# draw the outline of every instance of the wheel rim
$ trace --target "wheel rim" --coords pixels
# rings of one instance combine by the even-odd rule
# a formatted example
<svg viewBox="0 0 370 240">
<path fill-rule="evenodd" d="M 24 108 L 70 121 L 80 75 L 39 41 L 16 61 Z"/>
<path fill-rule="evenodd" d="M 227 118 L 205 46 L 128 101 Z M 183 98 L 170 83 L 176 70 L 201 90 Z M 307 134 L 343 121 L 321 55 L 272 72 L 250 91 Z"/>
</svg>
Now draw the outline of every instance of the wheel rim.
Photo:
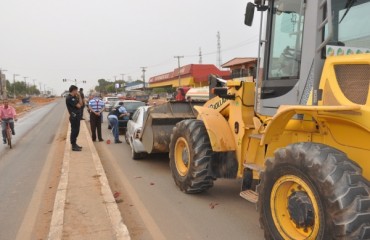
<svg viewBox="0 0 370 240">
<path fill-rule="evenodd" d="M 272 216 L 275 225 L 281 236 L 285 239 L 316 239 L 320 228 L 319 209 L 318 204 L 313 191 L 309 185 L 305 181 L 298 177 L 293 175 L 287 175 L 279 178 L 275 183 L 272 189 L 270 200 L 270 204 Z M 302 211 L 302 206 L 293 202 L 297 199 L 295 195 L 299 195 L 299 198 L 303 198 L 306 209 L 309 209 L 304 218 L 305 219 L 303 224 L 297 222 L 297 214 L 295 216 L 291 213 L 295 212 L 301 217 L 303 215 L 299 215 Z"/>
<path fill-rule="evenodd" d="M 186 176 L 189 170 L 190 164 L 190 154 L 189 147 L 187 141 L 183 138 L 181 137 L 177 139 L 175 147 L 175 161 L 177 172 L 178 172 L 180 176 Z"/>
</svg>

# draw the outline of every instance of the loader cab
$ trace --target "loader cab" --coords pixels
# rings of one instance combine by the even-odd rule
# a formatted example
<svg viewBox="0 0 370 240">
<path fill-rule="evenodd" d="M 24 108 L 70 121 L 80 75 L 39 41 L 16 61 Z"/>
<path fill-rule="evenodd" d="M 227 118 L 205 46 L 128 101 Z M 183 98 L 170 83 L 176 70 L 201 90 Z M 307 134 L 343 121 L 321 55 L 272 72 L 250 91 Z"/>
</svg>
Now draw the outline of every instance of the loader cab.
<svg viewBox="0 0 370 240">
<path fill-rule="evenodd" d="M 346 46 L 356 47 L 356 51 L 366 52 L 370 44 L 370 31 L 366 19 L 370 20 L 370 0 L 357 1 L 351 0 L 329 0 L 325 1 L 313 0 L 275 0 L 269 1 L 257 0 L 252 3 L 248 3 L 246 12 L 245 25 L 252 25 L 254 12 L 260 12 L 260 29 L 258 67 L 256 86 L 256 113 L 273 117 L 280 105 L 307 105 L 316 104 L 320 97 L 318 88 L 322 70 L 327 53 L 331 55 L 336 55 L 338 50 L 351 52 Z"/>
</svg>

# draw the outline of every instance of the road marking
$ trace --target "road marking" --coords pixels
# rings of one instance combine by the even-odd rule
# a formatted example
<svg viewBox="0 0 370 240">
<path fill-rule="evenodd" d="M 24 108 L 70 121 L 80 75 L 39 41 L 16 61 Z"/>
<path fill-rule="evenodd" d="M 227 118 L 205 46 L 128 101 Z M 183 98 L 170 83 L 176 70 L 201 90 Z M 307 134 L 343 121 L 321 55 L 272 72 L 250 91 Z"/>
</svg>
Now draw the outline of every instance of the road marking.
<svg viewBox="0 0 370 240">
<path fill-rule="evenodd" d="M 49 171 L 51 167 L 53 160 L 52 154 L 54 154 L 56 146 L 52 145 L 47 156 L 47 158 L 40 175 L 31 198 L 31 200 L 28 206 L 25 214 L 17 234 L 16 239 L 19 240 L 28 239 L 32 239 L 32 235 L 36 222 L 42 201 L 42 197 L 46 188 L 47 182 L 49 175 Z M 62 131 L 64 121 L 62 120 L 60 125 L 59 125 L 57 133 L 52 141 L 55 142 Z M 61 119 L 66 119 L 65 111 Z"/>
<path fill-rule="evenodd" d="M 98 175 L 100 175 L 99 179 L 101 184 L 101 191 L 104 201 L 111 223 L 112 228 L 115 232 L 116 240 L 129 240 L 130 238 L 129 232 L 127 227 L 124 223 L 116 202 L 113 196 L 112 190 L 110 188 L 106 175 L 99 156 L 93 143 L 89 135 L 90 134 L 86 134 L 89 146 L 91 150 L 93 161 Z M 86 133 L 89 133 L 84 120 L 81 125 L 85 129 Z"/>
<path fill-rule="evenodd" d="M 64 212 L 67 192 L 68 180 L 69 171 L 70 153 L 71 149 L 70 138 L 70 134 L 71 128 L 68 124 L 68 129 L 65 146 L 63 162 L 61 173 L 60 181 L 58 187 L 54 203 L 53 211 L 50 228 L 48 238 L 50 240 L 57 240 L 62 239 L 63 233 Z"/>
</svg>

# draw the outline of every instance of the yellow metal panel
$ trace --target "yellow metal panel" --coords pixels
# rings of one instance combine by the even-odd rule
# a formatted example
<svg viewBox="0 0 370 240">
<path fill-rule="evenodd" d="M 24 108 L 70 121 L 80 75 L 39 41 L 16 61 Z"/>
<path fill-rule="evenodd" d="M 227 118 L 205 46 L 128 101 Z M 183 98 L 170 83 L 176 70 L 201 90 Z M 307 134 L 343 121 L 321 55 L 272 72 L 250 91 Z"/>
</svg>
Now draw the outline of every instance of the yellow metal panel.
<svg viewBox="0 0 370 240">
<path fill-rule="evenodd" d="M 202 107 L 198 106 L 193 107 L 198 111 L 199 115 L 198 114 L 198 119 L 202 120 L 206 127 L 211 143 L 212 148 L 214 152 L 234 151 L 236 150 L 236 146 L 233 135 L 231 131 L 228 123 L 224 117 L 217 111 L 211 108 Z"/>
<path fill-rule="evenodd" d="M 360 110 L 362 107 L 355 105 L 353 106 L 281 106 L 278 111 L 278 112 L 273 118 L 270 122 L 267 127 L 264 135 L 261 142 L 261 145 L 270 143 L 274 138 L 278 138 L 284 131 L 287 124 L 292 117 L 296 114 L 305 114 L 314 117 L 325 112 L 336 112 L 353 111 L 355 112 Z"/>
</svg>

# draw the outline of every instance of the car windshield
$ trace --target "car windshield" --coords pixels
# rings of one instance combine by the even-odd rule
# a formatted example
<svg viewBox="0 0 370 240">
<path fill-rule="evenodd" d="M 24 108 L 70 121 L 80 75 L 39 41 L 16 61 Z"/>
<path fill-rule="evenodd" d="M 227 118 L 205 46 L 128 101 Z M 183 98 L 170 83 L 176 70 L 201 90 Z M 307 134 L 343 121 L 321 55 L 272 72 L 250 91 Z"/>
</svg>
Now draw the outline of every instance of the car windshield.
<svg viewBox="0 0 370 240">
<path fill-rule="evenodd" d="M 118 98 L 107 98 L 107 101 L 118 101 Z"/>
<path fill-rule="evenodd" d="M 137 109 L 141 106 L 145 106 L 145 103 L 143 102 L 124 102 L 123 106 L 125 107 L 127 111 L 131 112 L 136 110 Z"/>
</svg>

